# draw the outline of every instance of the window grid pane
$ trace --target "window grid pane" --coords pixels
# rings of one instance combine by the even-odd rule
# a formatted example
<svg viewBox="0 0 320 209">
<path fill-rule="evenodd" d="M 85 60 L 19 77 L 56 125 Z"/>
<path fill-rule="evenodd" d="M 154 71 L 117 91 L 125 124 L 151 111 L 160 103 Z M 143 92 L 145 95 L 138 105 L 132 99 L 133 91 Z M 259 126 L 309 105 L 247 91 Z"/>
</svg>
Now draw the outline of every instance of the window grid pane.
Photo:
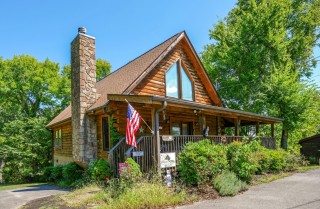
<svg viewBox="0 0 320 209">
<path fill-rule="evenodd" d="M 166 96 L 168 96 L 178 98 L 178 78 L 177 67 L 177 63 L 175 63 L 166 73 Z"/>
<path fill-rule="evenodd" d="M 190 80 L 183 67 L 181 65 L 181 74 L 182 86 L 181 84 L 182 88 L 182 99 L 193 101 L 193 93 L 192 82 Z"/>
</svg>

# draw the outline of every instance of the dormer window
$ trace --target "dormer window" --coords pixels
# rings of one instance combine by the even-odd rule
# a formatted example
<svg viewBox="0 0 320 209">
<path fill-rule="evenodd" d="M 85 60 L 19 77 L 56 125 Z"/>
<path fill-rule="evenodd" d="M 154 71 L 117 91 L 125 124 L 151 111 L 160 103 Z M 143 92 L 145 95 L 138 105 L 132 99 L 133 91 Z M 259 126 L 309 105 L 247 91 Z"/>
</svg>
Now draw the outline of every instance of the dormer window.
<svg viewBox="0 0 320 209">
<path fill-rule="evenodd" d="M 180 59 L 177 62 L 173 64 L 169 70 L 167 71 L 165 76 L 166 80 L 166 96 L 171 97 L 178 98 L 191 101 L 194 101 L 193 84 L 187 72 L 183 66 Z"/>
</svg>

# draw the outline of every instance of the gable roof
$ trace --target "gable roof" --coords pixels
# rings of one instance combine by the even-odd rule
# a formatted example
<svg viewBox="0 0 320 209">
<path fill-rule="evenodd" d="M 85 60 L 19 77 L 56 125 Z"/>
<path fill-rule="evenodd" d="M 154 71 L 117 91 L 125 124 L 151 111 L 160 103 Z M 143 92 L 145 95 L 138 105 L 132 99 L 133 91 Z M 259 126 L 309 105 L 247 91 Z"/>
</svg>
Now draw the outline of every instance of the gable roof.
<svg viewBox="0 0 320 209">
<path fill-rule="evenodd" d="M 219 106 L 223 106 L 217 92 L 211 82 L 199 58 L 187 36 L 185 31 L 178 33 L 160 44 L 141 55 L 115 71 L 96 83 L 97 94 L 101 96 L 97 100 L 88 110 L 89 112 L 98 109 L 107 104 L 107 94 L 129 94 L 133 88 L 137 86 L 142 79 L 169 53 L 171 49 L 177 45 L 181 39 L 185 38 L 187 41 L 192 52 L 196 58 L 199 63 L 198 63 L 203 70 L 201 77 L 202 77 L 201 81 L 203 82 L 203 79 L 209 81 L 210 85 L 205 87 L 210 90 L 208 92 L 212 100 L 215 96 L 215 103 Z M 67 120 L 71 118 L 71 106 L 69 106 L 64 110 L 49 123 L 46 127 L 52 126 Z"/>
<path fill-rule="evenodd" d="M 300 144 L 311 141 L 317 142 L 315 141 L 320 141 L 320 134 L 316 134 L 316 135 L 305 138 L 300 140 L 299 143 Z"/>
</svg>

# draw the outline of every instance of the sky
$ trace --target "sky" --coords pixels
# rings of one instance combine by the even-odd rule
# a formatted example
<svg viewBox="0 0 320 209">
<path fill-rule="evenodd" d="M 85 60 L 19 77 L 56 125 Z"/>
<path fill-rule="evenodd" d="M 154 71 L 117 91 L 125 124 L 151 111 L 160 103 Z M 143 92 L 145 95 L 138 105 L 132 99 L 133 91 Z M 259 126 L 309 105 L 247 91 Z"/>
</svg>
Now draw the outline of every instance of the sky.
<svg viewBox="0 0 320 209">
<path fill-rule="evenodd" d="M 42 61 L 48 58 L 52 61 L 57 62 L 62 66 L 70 64 L 70 43 L 77 34 L 78 27 L 84 26 L 87 30 L 87 34 L 96 38 L 96 57 L 107 60 L 111 63 L 113 71 L 177 33 L 182 31 L 186 32 L 197 52 L 203 51 L 204 46 L 212 42 L 209 38 L 209 30 L 213 28 L 213 24 L 223 19 L 236 4 L 236 0 L 219 1 L 215 0 L 201 0 L 197 1 L 185 0 L 149 0 L 125 1 L 93 0 L 89 1 L 79 0 L 64 0 L 46 1 L 40 0 L 20 1 L 16 0 L 6 1 L 2 0 L 0 16 L 0 56 L 4 59 L 10 59 L 15 55 L 27 54 L 33 56 Z M 320 62 L 314 72 L 313 79 L 320 84 Z M 316 49 L 316 55 L 320 56 L 320 50 Z"/>
</svg>

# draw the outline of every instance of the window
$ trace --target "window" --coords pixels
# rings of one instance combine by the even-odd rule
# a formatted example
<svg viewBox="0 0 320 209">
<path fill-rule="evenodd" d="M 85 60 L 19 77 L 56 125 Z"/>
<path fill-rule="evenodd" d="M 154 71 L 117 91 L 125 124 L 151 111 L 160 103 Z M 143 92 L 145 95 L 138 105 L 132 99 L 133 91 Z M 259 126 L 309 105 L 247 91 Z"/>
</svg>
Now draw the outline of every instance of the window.
<svg viewBox="0 0 320 209">
<path fill-rule="evenodd" d="M 179 60 L 167 71 L 165 76 L 166 82 L 166 96 L 177 98 L 181 98 L 181 99 L 193 101 L 194 100 L 193 89 L 193 85 L 186 71 L 182 65 L 180 60 Z"/>
<path fill-rule="evenodd" d="M 102 135 L 103 145 L 103 149 L 104 151 L 108 151 L 110 147 L 109 134 L 109 122 L 107 117 L 103 117 L 105 118 L 102 118 Z"/>
<path fill-rule="evenodd" d="M 55 143 L 54 143 L 56 148 L 61 148 L 62 143 L 61 139 L 62 141 L 62 136 L 61 129 L 57 130 L 55 132 Z"/>
<path fill-rule="evenodd" d="M 193 125 L 192 124 L 194 123 L 190 122 L 172 122 L 171 125 L 171 135 L 192 135 L 193 133 L 192 129 Z"/>
</svg>

